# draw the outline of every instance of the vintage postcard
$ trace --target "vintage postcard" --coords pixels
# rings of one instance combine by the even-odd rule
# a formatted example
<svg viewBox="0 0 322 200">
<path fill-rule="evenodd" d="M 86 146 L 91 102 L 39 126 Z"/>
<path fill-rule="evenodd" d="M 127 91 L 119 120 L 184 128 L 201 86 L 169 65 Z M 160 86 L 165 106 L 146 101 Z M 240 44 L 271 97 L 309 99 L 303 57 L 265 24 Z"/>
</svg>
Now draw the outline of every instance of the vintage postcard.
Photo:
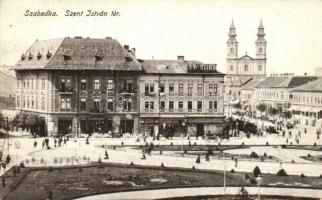
<svg viewBox="0 0 322 200">
<path fill-rule="evenodd" d="M 280 0 L 200 0 L 123 0 L 0 0 L 0 200 L 65 200 L 70 199 L 89 200 L 148 199 L 173 200 L 319 200 L 322 196 L 322 0 Z"/>
</svg>

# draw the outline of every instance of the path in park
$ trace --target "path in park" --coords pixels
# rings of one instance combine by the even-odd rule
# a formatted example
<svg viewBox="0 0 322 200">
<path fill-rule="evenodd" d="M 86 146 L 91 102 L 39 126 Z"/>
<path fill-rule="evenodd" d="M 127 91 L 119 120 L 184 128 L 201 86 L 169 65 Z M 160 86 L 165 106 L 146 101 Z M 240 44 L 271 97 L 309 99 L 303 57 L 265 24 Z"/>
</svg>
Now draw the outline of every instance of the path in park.
<svg viewBox="0 0 322 200">
<path fill-rule="evenodd" d="M 115 193 L 97 195 L 85 197 L 76 200 L 112 200 L 116 199 L 120 200 L 137 199 L 143 200 L 154 199 L 160 199 L 178 197 L 196 196 L 213 195 L 224 195 L 224 187 L 201 187 L 199 188 L 185 188 L 165 189 L 161 189 L 140 191 L 136 191 Z M 290 196 L 303 197 L 318 198 L 322 198 L 322 190 L 303 189 L 285 188 L 267 188 L 263 187 L 265 188 L 260 188 L 261 195 L 269 195 Z M 239 193 L 241 187 L 226 187 L 226 194 L 230 194 L 234 195 Z M 249 194 L 256 195 L 258 194 L 258 187 L 245 187 Z"/>
</svg>

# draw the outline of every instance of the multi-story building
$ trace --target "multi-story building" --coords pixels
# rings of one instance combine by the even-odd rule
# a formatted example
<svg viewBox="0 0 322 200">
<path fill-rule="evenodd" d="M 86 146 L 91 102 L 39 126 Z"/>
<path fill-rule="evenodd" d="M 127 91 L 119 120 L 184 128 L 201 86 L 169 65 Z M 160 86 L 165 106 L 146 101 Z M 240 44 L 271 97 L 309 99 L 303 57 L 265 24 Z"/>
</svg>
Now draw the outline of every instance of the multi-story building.
<svg viewBox="0 0 322 200">
<path fill-rule="evenodd" d="M 183 57 L 176 61 L 139 60 L 135 58 L 135 48 L 130 50 L 128 45 L 121 46 L 118 41 L 109 37 L 102 39 L 95 39 L 77 37 L 73 38 L 54 39 L 42 41 L 36 41 L 21 57 L 18 63 L 14 66 L 17 76 L 16 109 L 26 113 L 38 113 L 44 120 L 41 130 L 48 132 L 48 135 L 74 133 L 74 134 L 99 132 L 125 133 L 151 132 L 158 133 L 160 127 L 171 125 L 171 132 L 178 132 L 174 127 L 180 126 L 185 127 L 189 133 L 220 133 L 223 120 L 222 91 L 224 74 L 217 71 L 215 65 L 207 65 L 192 61 L 185 61 Z"/>
<path fill-rule="evenodd" d="M 291 91 L 292 93 L 291 106 L 290 110 L 292 110 L 293 114 L 297 115 L 301 117 L 307 117 L 317 119 L 321 119 L 322 117 L 322 78 L 307 83 L 298 87 L 293 88 Z"/>
<path fill-rule="evenodd" d="M 140 60 L 145 73 L 141 75 L 139 79 L 140 97 L 140 125 L 142 130 L 148 133 L 157 135 L 159 133 L 166 132 L 173 135 L 179 135 L 182 133 L 187 133 L 191 135 L 217 134 L 221 132 L 224 117 L 223 110 L 223 94 L 224 74 L 217 71 L 215 64 L 203 64 L 197 61 L 186 61 L 183 56 L 178 56 L 178 60 Z"/>
<path fill-rule="evenodd" d="M 138 130 L 138 119 L 137 82 L 138 76 L 142 71 L 140 63 L 135 59 L 134 50 L 129 50 L 128 46 L 123 47 L 115 40 L 108 37 L 105 39 L 95 39 L 76 37 L 72 38 L 54 39 L 42 41 L 37 41 L 22 55 L 20 60 L 15 66 L 17 77 L 17 93 L 16 97 L 17 109 L 28 113 L 29 112 L 39 113 L 45 120 L 46 128 L 49 134 L 59 134 L 89 132 L 103 132 L 112 131 L 116 133 L 121 132 L 133 132 Z"/>
<path fill-rule="evenodd" d="M 266 76 L 266 49 L 267 41 L 265 40 L 265 36 L 264 27 L 261 20 L 258 30 L 257 35 L 257 40 L 255 41 L 256 53 L 255 59 L 253 58 L 246 53 L 243 57 L 238 57 L 238 42 L 236 38 L 236 29 L 233 22 L 230 27 L 228 36 L 229 36 L 227 43 L 227 74 L 225 78 L 225 92 L 226 96 L 225 101 L 225 105 L 229 107 L 229 104 L 240 101 L 241 87 L 248 83 L 252 81 L 263 80 Z"/>
<path fill-rule="evenodd" d="M 273 107 L 278 108 L 279 112 L 285 111 L 289 109 L 291 105 L 291 101 L 293 98 L 292 89 L 312 81 L 316 80 L 318 78 L 315 76 L 293 76 L 293 74 L 283 74 L 281 75 L 275 75 L 268 77 L 262 81 L 258 83 L 255 87 L 254 96 L 254 104 L 256 105 L 260 103 L 264 103 L 269 107 Z"/>
</svg>

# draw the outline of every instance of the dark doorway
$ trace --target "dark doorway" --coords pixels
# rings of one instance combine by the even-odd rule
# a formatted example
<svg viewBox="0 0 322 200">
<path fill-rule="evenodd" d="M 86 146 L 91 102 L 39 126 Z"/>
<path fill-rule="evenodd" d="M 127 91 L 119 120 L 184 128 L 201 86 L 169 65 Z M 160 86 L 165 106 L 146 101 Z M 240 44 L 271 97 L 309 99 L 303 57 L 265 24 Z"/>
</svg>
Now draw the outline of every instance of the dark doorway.
<svg viewBox="0 0 322 200">
<path fill-rule="evenodd" d="M 133 131 L 134 121 L 132 120 L 121 120 L 120 123 L 121 133 L 133 133 Z"/>
<path fill-rule="evenodd" d="M 65 135 L 71 133 L 72 133 L 72 120 L 64 119 L 59 119 L 58 122 L 58 135 Z"/>
<path fill-rule="evenodd" d="M 203 136 L 204 134 L 204 125 L 202 124 L 197 124 L 197 136 Z"/>
</svg>

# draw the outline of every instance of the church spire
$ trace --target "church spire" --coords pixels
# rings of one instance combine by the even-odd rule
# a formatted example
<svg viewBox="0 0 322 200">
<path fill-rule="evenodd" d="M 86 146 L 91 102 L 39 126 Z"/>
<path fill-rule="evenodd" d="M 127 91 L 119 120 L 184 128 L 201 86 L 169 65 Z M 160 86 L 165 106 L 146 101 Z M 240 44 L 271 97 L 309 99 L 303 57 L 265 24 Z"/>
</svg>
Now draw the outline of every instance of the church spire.
<svg viewBox="0 0 322 200">
<path fill-rule="evenodd" d="M 260 24 L 258 28 L 258 31 L 257 36 L 260 37 L 264 37 L 265 35 L 263 23 L 261 18 Z"/>
<path fill-rule="evenodd" d="M 227 35 L 231 38 L 229 39 L 233 39 L 237 36 L 236 32 L 236 29 L 234 25 L 233 18 L 231 24 L 231 25 L 229 29 L 229 34 Z"/>
</svg>

